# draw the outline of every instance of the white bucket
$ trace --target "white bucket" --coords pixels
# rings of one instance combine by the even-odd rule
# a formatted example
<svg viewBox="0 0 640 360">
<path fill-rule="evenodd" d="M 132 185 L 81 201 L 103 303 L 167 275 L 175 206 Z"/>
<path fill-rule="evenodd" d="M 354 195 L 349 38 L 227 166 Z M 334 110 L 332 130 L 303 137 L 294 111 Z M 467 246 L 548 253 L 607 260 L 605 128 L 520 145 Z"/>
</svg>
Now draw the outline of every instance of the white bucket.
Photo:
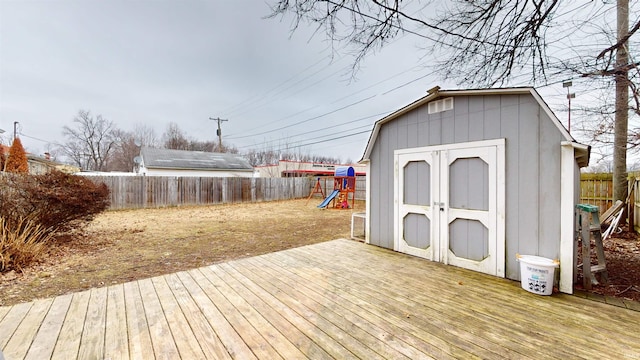
<svg viewBox="0 0 640 360">
<path fill-rule="evenodd" d="M 521 286 L 523 289 L 536 294 L 543 295 L 551 295 L 552 293 L 555 276 L 555 270 L 560 264 L 556 261 L 543 257 L 528 255 L 518 255 L 515 256 L 520 263 L 521 275 Z"/>
</svg>

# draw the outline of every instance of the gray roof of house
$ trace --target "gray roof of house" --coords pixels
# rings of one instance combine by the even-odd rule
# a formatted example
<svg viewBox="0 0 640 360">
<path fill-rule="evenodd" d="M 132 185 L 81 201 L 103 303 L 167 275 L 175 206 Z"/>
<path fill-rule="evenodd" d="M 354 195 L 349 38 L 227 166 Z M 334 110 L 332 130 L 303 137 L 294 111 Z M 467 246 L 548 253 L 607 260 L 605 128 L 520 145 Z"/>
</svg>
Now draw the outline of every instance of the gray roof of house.
<svg viewBox="0 0 640 360">
<path fill-rule="evenodd" d="M 247 171 L 253 171 L 253 168 L 246 159 L 237 154 L 208 152 L 161 149 L 142 147 L 140 153 L 144 167 L 150 168 L 177 169 L 190 170 L 224 170 Z"/>
</svg>

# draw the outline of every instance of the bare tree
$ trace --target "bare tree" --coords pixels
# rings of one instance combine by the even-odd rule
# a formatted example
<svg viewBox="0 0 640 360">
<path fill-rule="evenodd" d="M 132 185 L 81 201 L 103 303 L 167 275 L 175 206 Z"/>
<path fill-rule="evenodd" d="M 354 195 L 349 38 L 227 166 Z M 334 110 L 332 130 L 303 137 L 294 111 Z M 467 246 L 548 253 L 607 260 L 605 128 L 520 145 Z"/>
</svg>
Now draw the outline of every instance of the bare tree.
<svg viewBox="0 0 640 360">
<path fill-rule="evenodd" d="M 154 129 L 154 128 L 142 124 L 138 124 L 134 127 L 133 134 L 134 138 L 136 142 L 140 144 L 140 146 L 153 147 L 157 147 L 160 145 L 160 141 Z"/>
<path fill-rule="evenodd" d="M 226 145 L 222 143 L 222 148 L 217 142 L 212 145 L 214 145 L 213 150 L 214 152 L 227 153 L 237 154 L 239 153 L 239 149 L 233 145 L 228 143 Z"/>
<path fill-rule="evenodd" d="M 190 144 L 189 140 L 184 133 L 175 122 L 170 122 L 162 136 L 162 140 L 164 147 L 168 149 L 179 150 L 189 150 Z"/>
<path fill-rule="evenodd" d="M 195 151 L 214 152 L 218 152 L 217 149 L 217 143 L 213 141 L 201 141 L 192 139 L 191 141 L 190 139 L 188 146 L 188 150 Z"/>
<path fill-rule="evenodd" d="M 272 147 L 267 147 L 262 150 L 258 150 L 252 149 L 242 154 L 244 155 L 252 166 L 258 166 L 277 165 L 282 160 L 290 161 L 309 162 L 320 163 L 335 164 L 340 163 L 340 159 L 326 156 L 305 154 L 301 152 L 296 152 L 286 148 L 281 149 L 271 146 Z"/>
<path fill-rule="evenodd" d="M 159 142 L 153 128 L 148 127 L 144 125 L 137 124 L 132 132 L 128 132 L 119 129 L 114 131 L 115 146 L 113 155 L 109 165 L 109 171 L 122 171 L 129 172 L 133 171 L 136 165 L 134 160 L 136 156 L 140 156 L 140 149 L 142 146 L 153 147 L 157 147 Z"/>
<path fill-rule="evenodd" d="M 134 134 L 119 129 L 114 132 L 114 136 L 115 144 L 112 159 L 109 164 L 109 171 L 117 171 L 132 172 L 135 166 L 134 158 L 140 154 L 140 148 L 137 144 L 137 141 Z"/>
<path fill-rule="evenodd" d="M 67 140 L 61 147 L 62 152 L 76 165 L 84 170 L 101 171 L 106 171 L 111 156 L 114 150 L 115 144 L 114 132 L 116 129 L 112 121 L 106 119 L 99 115 L 94 118 L 89 111 L 79 110 L 77 115 L 73 119 L 73 126 L 63 126 L 63 134 Z"/>
<path fill-rule="evenodd" d="M 195 151 L 231 153 L 239 153 L 238 149 L 232 145 L 223 145 L 221 149 L 218 144 L 218 142 L 206 140 L 204 141 L 198 140 L 187 136 L 179 127 L 177 123 L 170 122 L 162 136 L 162 145 L 168 149 Z"/>
<path fill-rule="evenodd" d="M 616 90 L 616 102 L 614 128 L 614 189 L 616 198 L 626 198 L 627 115 L 630 108 L 640 115 L 639 69 L 640 59 L 632 50 L 637 48 L 640 20 L 636 16 L 630 29 L 628 21 L 628 0 L 607 1 L 511 0 L 451 0 L 444 2 L 405 2 L 398 0 L 374 0 L 370 1 L 346 0 L 278 0 L 273 3 L 271 17 L 293 15 L 293 31 L 306 21 L 324 32 L 332 43 L 347 44 L 355 48 L 354 72 L 367 54 L 383 46 L 399 35 L 410 34 L 424 40 L 424 48 L 430 57 L 426 59 L 443 77 L 471 87 L 503 85 L 510 84 L 543 85 L 572 78 L 608 79 L 608 91 Z M 609 24 L 612 18 L 618 20 L 614 30 Z M 635 13 L 640 5 L 634 1 Z M 630 91 L 632 102 L 626 100 Z"/>
</svg>

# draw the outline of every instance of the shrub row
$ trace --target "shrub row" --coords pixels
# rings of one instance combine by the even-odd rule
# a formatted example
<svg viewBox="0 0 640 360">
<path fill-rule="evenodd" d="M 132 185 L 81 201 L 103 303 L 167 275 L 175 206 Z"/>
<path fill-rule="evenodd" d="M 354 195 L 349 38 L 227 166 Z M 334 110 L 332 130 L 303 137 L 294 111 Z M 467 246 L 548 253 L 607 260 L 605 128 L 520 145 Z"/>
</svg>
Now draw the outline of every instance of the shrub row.
<svg viewBox="0 0 640 360">
<path fill-rule="evenodd" d="M 21 268 L 41 256 L 46 247 L 36 246 L 36 244 L 43 244 L 60 233 L 83 227 L 98 214 L 109 207 L 109 190 L 105 184 L 97 184 L 86 178 L 55 171 L 47 174 L 36 175 L 0 173 L 0 216 L 2 223 L 0 245 L 0 272 Z M 32 256 L 26 253 L 37 255 Z"/>
</svg>

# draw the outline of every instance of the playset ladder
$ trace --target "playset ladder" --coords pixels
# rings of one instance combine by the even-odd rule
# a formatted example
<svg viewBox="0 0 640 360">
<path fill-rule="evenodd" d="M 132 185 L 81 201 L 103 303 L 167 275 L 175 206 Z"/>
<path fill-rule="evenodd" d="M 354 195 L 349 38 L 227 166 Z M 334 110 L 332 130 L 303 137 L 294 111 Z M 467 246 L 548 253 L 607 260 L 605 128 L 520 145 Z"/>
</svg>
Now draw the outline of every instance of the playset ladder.
<svg viewBox="0 0 640 360">
<path fill-rule="evenodd" d="M 587 204 L 577 204 L 577 209 L 579 217 L 579 231 L 582 242 L 582 252 L 583 284 L 585 289 L 590 290 L 593 284 L 597 285 L 598 281 L 596 279 L 595 274 L 599 273 L 601 278 L 602 283 L 607 284 L 608 280 L 608 275 L 606 267 L 601 230 L 601 226 L 599 218 L 599 207 Z M 592 266 L 591 261 L 591 240 L 594 240 L 596 246 L 597 264 Z"/>
</svg>

